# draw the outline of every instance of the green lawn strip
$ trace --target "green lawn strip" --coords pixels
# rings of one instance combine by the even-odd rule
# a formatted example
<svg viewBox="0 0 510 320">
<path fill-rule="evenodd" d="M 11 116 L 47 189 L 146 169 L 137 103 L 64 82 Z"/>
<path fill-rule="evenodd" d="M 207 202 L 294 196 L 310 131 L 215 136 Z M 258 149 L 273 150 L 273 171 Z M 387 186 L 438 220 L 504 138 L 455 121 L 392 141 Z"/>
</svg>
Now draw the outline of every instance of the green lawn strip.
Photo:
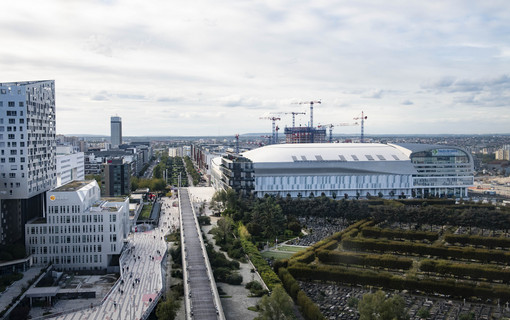
<svg viewBox="0 0 510 320">
<path fill-rule="evenodd" d="M 292 252 L 280 252 L 268 251 L 264 251 L 266 252 L 262 252 L 261 255 L 264 258 L 272 258 L 276 260 L 281 259 L 287 259 L 291 257 L 294 253 Z"/>
<path fill-rule="evenodd" d="M 150 215 L 152 208 L 152 204 L 145 204 L 142 209 L 142 210 L 139 215 L 138 220 L 142 220 L 147 219 L 151 216 Z"/>
</svg>

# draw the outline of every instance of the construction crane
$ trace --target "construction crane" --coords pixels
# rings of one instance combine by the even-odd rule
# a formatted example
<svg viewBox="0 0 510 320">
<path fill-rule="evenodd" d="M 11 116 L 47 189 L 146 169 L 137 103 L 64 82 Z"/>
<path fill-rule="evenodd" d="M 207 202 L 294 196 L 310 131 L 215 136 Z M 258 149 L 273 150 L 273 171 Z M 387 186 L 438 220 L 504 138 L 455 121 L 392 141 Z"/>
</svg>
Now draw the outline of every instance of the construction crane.
<svg viewBox="0 0 510 320">
<path fill-rule="evenodd" d="M 363 114 L 365 113 L 362 111 L 360 116 L 353 118 L 353 120 L 361 120 L 361 133 L 360 142 L 363 143 L 364 143 L 364 120 L 368 119 L 367 118 L 367 116 Z"/>
<path fill-rule="evenodd" d="M 292 114 L 292 127 L 295 127 L 295 115 L 304 114 L 306 114 L 306 112 L 275 112 L 270 114 L 280 115 L 285 114 L 285 115 L 290 114 Z"/>
<path fill-rule="evenodd" d="M 236 154 L 239 154 L 239 134 L 236 134 L 235 137 L 236 140 L 235 151 Z"/>
<path fill-rule="evenodd" d="M 319 100 L 317 101 L 313 101 L 297 102 L 297 104 L 310 104 L 310 127 L 313 128 L 313 105 L 316 104 L 321 104 L 321 101 Z"/>
<path fill-rule="evenodd" d="M 284 114 L 292 114 L 292 127 L 295 127 L 295 115 L 304 114 L 306 114 L 306 112 L 287 112 Z"/>
<path fill-rule="evenodd" d="M 319 129 L 321 127 L 329 128 L 329 142 L 332 143 L 332 132 L 334 127 L 339 126 L 355 126 L 360 125 L 356 122 L 354 123 L 348 123 L 330 124 L 320 124 L 318 125 Z"/>
<path fill-rule="evenodd" d="M 276 142 L 276 133 L 275 135 L 276 129 L 276 121 L 278 121 L 282 119 L 278 117 L 261 117 L 258 119 L 262 119 L 271 120 L 272 122 L 272 140 L 271 144 L 275 144 Z"/>
</svg>

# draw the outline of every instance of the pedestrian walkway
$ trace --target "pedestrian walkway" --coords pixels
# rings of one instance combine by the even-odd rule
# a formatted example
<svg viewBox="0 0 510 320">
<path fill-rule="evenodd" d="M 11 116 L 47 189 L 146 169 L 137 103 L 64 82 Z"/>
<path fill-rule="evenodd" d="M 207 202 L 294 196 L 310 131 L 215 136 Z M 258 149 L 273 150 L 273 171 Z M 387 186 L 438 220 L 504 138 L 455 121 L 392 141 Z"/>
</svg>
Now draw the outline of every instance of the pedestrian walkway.
<svg viewBox="0 0 510 320">
<path fill-rule="evenodd" d="M 23 273 L 23 278 L 11 284 L 4 292 L 0 293 L 0 311 L 4 310 L 7 308 L 14 298 L 18 297 L 24 288 L 28 288 L 30 280 L 35 280 L 40 273 L 43 268 L 37 267 L 32 267 Z"/>
<path fill-rule="evenodd" d="M 181 188 L 179 192 L 181 215 L 181 236 L 183 247 L 185 266 L 184 273 L 187 315 L 193 319 L 205 319 L 209 320 L 216 319 L 224 319 L 223 311 L 210 265 L 205 251 L 205 247 L 200 233 L 196 217 L 192 208 L 190 198 L 187 189 Z"/>
<path fill-rule="evenodd" d="M 170 230 L 174 230 L 179 225 L 179 218 L 175 210 L 170 210 L 170 200 L 165 197 L 162 201 L 162 214 L 158 228 L 145 232 L 135 233 L 129 236 L 128 248 L 122 255 L 120 259 L 121 276 L 100 305 L 88 307 L 75 312 L 57 315 L 56 319 L 70 320 L 89 319 L 94 320 L 117 319 L 146 319 L 155 306 L 163 292 L 163 282 L 161 261 L 166 253 L 166 244 L 164 236 Z"/>
</svg>

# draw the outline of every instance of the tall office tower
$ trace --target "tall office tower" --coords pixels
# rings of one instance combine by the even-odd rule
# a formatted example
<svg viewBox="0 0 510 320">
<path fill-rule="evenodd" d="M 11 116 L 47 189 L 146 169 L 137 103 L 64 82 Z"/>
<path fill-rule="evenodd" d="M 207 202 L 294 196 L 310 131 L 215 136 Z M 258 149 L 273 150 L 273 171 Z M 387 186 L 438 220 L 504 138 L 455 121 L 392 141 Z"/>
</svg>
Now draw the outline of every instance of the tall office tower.
<svg viewBox="0 0 510 320">
<path fill-rule="evenodd" d="M 0 83 L 0 244 L 6 244 L 15 242 L 24 238 L 24 226 L 27 221 L 35 217 L 43 216 L 45 209 L 45 193 L 56 186 L 55 87 L 54 80 L 36 81 Z"/>
<path fill-rule="evenodd" d="M 112 148 L 118 148 L 122 143 L 122 124 L 121 117 L 116 116 L 112 116 L 114 117 L 111 117 L 111 142 Z"/>
</svg>

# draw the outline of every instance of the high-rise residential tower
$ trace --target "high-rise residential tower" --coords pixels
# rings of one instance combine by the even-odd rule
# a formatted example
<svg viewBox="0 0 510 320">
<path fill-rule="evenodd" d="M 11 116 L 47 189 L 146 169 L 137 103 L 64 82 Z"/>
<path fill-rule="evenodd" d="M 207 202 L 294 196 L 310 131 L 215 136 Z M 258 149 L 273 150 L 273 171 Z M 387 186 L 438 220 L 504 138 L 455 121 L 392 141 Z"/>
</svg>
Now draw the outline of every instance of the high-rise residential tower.
<svg viewBox="0 0 510 320">
<path fill-rule="evenodd" d="M 55 85 L 53 80 L 35 81 L 0 83 L 0 244 L 12 243 L 23 238 L 25 222 L 35 217 L 43 216 L 45 208 L 45 193 L 56 186 L 55 89 Z"/>
<path fill-rule="evenodd" d="M 111 119 L 111 142 L 112 148 L 118 148 L 122 143 L 122 124 L 121 117 L 116 116 L 112 116 Z"/>
</svg>

